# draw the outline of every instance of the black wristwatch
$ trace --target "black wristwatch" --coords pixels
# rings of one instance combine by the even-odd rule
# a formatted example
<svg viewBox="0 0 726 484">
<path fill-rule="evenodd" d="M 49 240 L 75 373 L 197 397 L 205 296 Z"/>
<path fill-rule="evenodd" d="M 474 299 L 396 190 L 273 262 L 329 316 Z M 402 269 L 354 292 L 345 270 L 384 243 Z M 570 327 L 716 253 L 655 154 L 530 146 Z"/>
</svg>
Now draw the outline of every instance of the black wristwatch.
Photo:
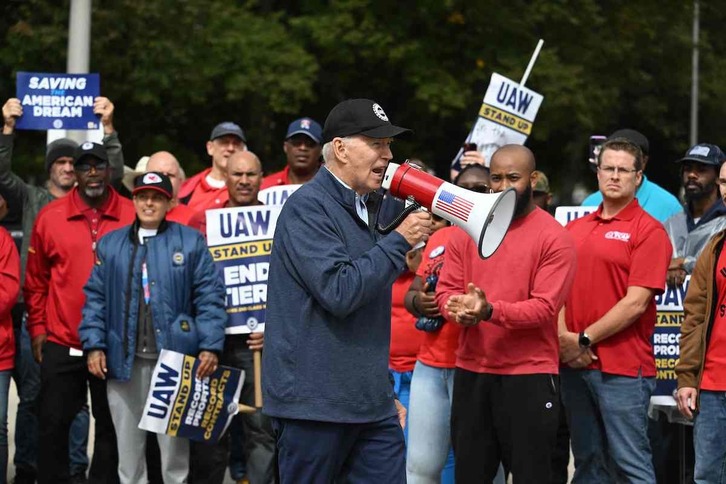
<svg viewBox="0 0 726 484">
<path fill-rule="evenodd" d="M 582 331 L 579 335 L 578 342 L 580 347 L 583 348 L 588 348 L 590 347 L 592 343 L 590 337 L 584 332 L 586 331 Z"/>
</svg>

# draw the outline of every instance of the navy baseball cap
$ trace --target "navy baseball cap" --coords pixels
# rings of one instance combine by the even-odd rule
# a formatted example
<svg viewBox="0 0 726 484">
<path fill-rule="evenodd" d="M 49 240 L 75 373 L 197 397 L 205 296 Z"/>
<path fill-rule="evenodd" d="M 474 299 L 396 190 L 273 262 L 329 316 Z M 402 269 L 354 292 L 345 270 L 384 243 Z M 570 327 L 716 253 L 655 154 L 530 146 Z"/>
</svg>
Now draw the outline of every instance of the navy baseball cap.
<svg viewBox="0 0 726 484">
<path fill-rule="evenodd" d="M 349 99 L 338 104 L 330 111 L 324 125 L 323 134 L 323 143 L 331 142 L 335 137 L 345 137 L 359 134 L 374 138 L 385 138 L 394 137 L 404 133 L 411 133 L 410 129 L 399 127 L 392 124 L 381 106 L 374 101 L 367 99 Z"/>
<path fill-rule="evenodd" d="M 692 161 L 708 165 L 716 166 L 720 166 L 726 157 L 720 148 L 716 145 L 704 143 L 695 145 L 688 149 L 684 157 L 678 160 L 679 163 L 687 161 Z"/>
<path fill-rule="evenodd" d="M 244 132 L 240 126 L 235 123 L 231 122 L 222 122 L 214 127 L 212 131 L 210 136 L 210 140 L 214 140 L 223 136 L 230 135 L 236 136 L 246 143 L 246 138 Z"/>
<path fill-rule="evenodd" d="M 285 139 L 286 140 L 297 134 L 302 134 L 306 135 L 319 144 L 321 143 L 322 135 L 322 128 L 319 123 L 312 119 L 307 117 L 303 117 L 294 121 L 289 125 Z"/>
</svg>

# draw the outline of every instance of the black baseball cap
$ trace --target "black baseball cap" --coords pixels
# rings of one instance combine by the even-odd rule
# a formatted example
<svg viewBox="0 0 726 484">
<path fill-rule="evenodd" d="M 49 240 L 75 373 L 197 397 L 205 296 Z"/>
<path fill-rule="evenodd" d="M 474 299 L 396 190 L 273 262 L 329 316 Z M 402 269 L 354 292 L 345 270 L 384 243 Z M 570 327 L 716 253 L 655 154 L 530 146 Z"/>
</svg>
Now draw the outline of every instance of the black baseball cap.
<svg viewBox="0 0 726 484">
<path fill-rule="evenodd" d="M 708 165 L 717 166 L 717 167 L 721 165 L 726 157 L 720 148 L 716 145 L 704 143 L 700 143 L 689 148 L 683 158 L 676 161 L 680 163 L 687 161 L 692 161 Z"/>
<path fill-rule="evenodd" d="M 639 147 L 644 155 L 649 155 L 649 142 L 646 136 L 639 132 L 635 130 L 631 129 L 619 129 L 611 134 L 608 138 L 608 140 L 619 138 L 623 138 L 634 144 Z"/>
<path fill-rule="evenodd" d="M 94 157 L 102 161 L 108 162 L 108 157 L 106 149 L 104 145 L 88 141 L 86 141 L 76 148 L 74 156 L 74 166 L 87 157 Z"/>
<path fill-rule="evenodd" d="M 141 176 L 137 176 L 134 182 L 134 188 L 132 191 L 132 196 L 143 190 L 155 190 L 160 192 L 165 195 L 168 199 L 172 199 L 173 188 L 169 177 L 159 172 L 148 172 Z"/>
<path fill-rule="evenodd" d="M 235 123 L 231 122 L 222 122 L 214 127 L 212 131 L 210 136 L 210 140 L 214 140 L 223 136 L 230 135 L 236 136 L 246 143 L 246 138 L 244 132 L 240 126 Z"/>
<path fill-rule="evenodd" d="M 404 133 L 411 133 L 410 129 L 399 127 L 392 124 L 381 106 L 374 101 L 367 99 L 349 99 L 338 104 L 331 110 L 325 122 L 322 135 L 324 143 L 331 142 L 333 138 L 357 135 L 363 135 L 374 138 L 385 138 L 394 137 Z"/>
</svg>

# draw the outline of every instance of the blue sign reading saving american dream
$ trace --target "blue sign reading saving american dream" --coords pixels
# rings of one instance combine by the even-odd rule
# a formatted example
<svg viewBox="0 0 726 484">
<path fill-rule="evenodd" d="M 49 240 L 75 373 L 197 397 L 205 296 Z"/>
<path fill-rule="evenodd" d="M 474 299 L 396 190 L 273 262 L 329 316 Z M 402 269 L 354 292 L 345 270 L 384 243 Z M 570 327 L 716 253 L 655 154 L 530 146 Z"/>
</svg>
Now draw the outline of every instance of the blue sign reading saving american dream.
<svg viewBox="0 0 726 484">
<path fill-rule="evenodd" d="M 207 233 L 207 242 L 212 256 L 218 269 L 222 275 L 226 289 L 226 309 L 229 317 L 226 334 L 240 334 L 264 331 L 269 263 L 275 226 L 281 210 L 281 206 L 254 206 L 250 207 L 224 208 L 206 211 Z"/>
<path fill-rule="evenodd" d="M 200 380 L 196 376 L 200 361 L 194 357 L 162 349 L 154 371 L 142 418 L 138 426 L 141 429 L 202 442 L 217 442 L 239 410 L 238 402 L 244 378 L 244 371 L 220 365 L 210 376 Z"/>
<path fill-rule="evenodd" d="M 16 128 L 30 130 L 68 129 L 81 130 L 89 130 L 99 128 L 99 119 L 93 112 L 94 98 L 100 95 L 99 74 L 57 74 L 22 72 L 18 72 L 16 89 L 17 97 L 20 101 L 23 109 L 23 114 L 17 121 Z"/>
<path fill-rule="evenodd" d="M 675 406 L 676 403 L 672 396 L 673 392 L 676 388 L 677 378 L 674 370 L 679 358 L 679 345 L 681 325 L 684 317 L 683 302 L 690 280 L 688 275 L 683 285 L 672 287 L 666 286 L 664 293 L 656 296 L 657 316 L 652 341 L 656 370 L 656 388 L 650 401 L 656 405 Z M 556 218 L 563 226 L 576 219 L 596 211 L 598 207 L 584 207 L 580 206 L 570 207 L 563 206 L 556 209 Z"/>
</svg>

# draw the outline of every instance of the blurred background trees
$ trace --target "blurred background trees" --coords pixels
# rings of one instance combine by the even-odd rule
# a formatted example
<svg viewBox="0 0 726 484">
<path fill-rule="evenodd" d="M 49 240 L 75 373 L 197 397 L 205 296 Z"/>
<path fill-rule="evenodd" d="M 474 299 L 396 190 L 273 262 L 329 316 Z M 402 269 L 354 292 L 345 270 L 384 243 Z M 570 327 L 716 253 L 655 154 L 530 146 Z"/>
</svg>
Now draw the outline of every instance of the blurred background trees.
<svg viewBox="0 0 726 484">
<path fill-rule="evenodd" d="M 213 0 L 93 1 L 91 71 L 101 73 L 101 92 L 116 104 L 116 122 L 128 164 L 133 166 L 139 157 L 164 148 L 176 154 L 189 174 L 208 166 L 204 145 L 214 124 L 224 120 L 237 121 L 246 131 L 250 148 L 260 155 L 268 172 L 283 166 L 282 142 L 288 122 L 306 114 L 323 123 L 330 108 L 347 97 L 371 97 L 382 104 L 394 123 L 415 129 L 415 137 L 395 143 L 395 158 L 420 157 L 446 176 L 449 164 L 472 125 L 493 71 L 519 81 L 539 37 L 546 43 L 526 85 L 545 96 L 528 143 L 562 202 L 567 202 L 574 184 L 580 181 L 595 189 L 595 178 L 587 165 L 588 136 L 630 126 L 643 132 L 651 141 L 651 160 L 646 175 L 675 192 L 678 186 L 678 169 L 674 163 L 688 148 L 693 5 L 691 1 L 565 0 L 534 1 L 450 0 L 389 1 L 385 0 L 270 0 L 248 1 Z M 65 72 L 69 1 L 11 0 L 0 5 L 0 99 L 15 96 L 15 71 Z M 726 18 L 725 0 L 705 0 L 701 2 L 700 141 L 725 145 L 726 85 L 719 76 L 726 71 L 726 38 L 718 33 Z M 43 177 L 44 132 L 21 132 L 16 140 L 15 169 L 25 177 Z"/>
</svg>

